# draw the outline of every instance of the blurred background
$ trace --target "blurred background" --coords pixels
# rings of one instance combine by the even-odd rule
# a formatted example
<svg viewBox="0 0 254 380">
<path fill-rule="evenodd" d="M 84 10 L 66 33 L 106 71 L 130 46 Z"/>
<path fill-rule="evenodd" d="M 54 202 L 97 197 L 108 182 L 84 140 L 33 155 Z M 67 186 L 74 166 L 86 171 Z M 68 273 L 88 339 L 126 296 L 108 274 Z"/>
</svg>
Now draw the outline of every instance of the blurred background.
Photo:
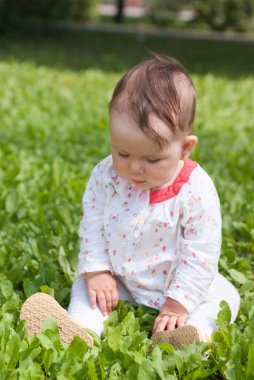
<svg viewBox="0 0 254 380">
<path fill-rule="evenodd" d="M 4 29 L 30 22 L 50 21 L 55 20 L 94 21 L 104 23 L 114 22 L 135 25 L 155 26 L 179 28 L 188 28 L 223 31 L 254 32 L 254 0 L 184 0 L 180 1 L 174 0 L 38 0 L 34 1 L 28 0 L 0 0 L 0 7 L 1 27 Z"/>
<path fill-rule="evenodd" d="M 108 122 L 108 105 L 117 81 L 128 69 L 154 51 L 175 57 L 181 61 L 190 73 L 197 91 L 197 109 L 195 129 L 199 142 L 191 158 L 199 162 L 215 182 L 220 197 L 223 222 L 223 239 L 220 271 L 236 285 L 242 297 L 240 313 L 236 325 L 229 336 L 223 324 L 223 339 L 218 335 L 217 350 L 204 363 L 205 369 L 198 367 L 199 372 L 193 375 L 193 354 L 189 368 L 184 362 L 185 378 L 242 379 L 249 373 L 248 379 L 254 379 L 253 370 L 254 228 L 254 181 L 253 160 L 254 124 L 254 0 L 194 0 L 188 1 L 150 0 L 0 0 L 0 340 L 6 359 L 0 354 L 0 379 L 36 379 L 81 379 L 83 375 L 60 371 L 77 371 L 78 356 L 74 350 L 66 366 L 67 356 L 57 349 L 52 353 L 52 348 L 42 350 L 32 343 L 28 345 L 23 328 L 18 322 L 21 303 L 33 293 L 40 291 L 54 295 L 64 308 L 68 305 L 71 285 L 76 275 L 79 246 L 78 227 L 82 215 L 81 198 L 94 165 L 110 153 Z M 84 368 L 90 363 L 82 353 L 84 359 Z M 113 370 L 115 362 L 106 365 Z"/>
</svg>

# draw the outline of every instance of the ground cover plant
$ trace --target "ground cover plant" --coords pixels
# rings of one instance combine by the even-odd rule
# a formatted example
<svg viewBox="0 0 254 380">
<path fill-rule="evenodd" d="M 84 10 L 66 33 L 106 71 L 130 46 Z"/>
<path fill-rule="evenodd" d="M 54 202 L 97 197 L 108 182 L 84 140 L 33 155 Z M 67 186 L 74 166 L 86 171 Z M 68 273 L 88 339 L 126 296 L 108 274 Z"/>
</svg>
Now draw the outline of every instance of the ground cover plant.
<svg viewBox="0 0 254 380">
<path fill-rule="evenodd" d="M 247 44 L 148 37 L 144 35 L 122 36 L 92 32 L 79 33 L 70 31 L 18 36 L 13 34 L 0 37 L 0 282 L 0 379 L 133 379 L 228 379 L 254 379 L 254 279 L 252 274 L 254 246 L 254 176 L 253 163 L 254 119 L 253 108 L 254 100 L 253 45 Z M 148 49 L 172 55 L 183 61 L 193 76 L 198 94 L 196 129 L 200 141 L 193 155 L 211 175 L 217 187 L 221 201 L 223 221 L 223 242 L 220 269 L 238 288 L 242 298 L 241 307 L 236 323 L 229 325 L 230 313 L 225 302 L 218 318 L 218 331 L 214 332 L 212 344 L 195 344 L 177 352 L 167 344 L 157 346 L 149 356 L 148 352 L 150 331 L 156 312 L 142 306 L 136 309 L 122 301 L 106 323 L 103 340 L 96 338 L 96 345 L 91 349 L 77 336 L 69 347 L 60 344 L 55 321 L 48 320 L 44 332 L 31 340 L 26 336 L 24 324 L 19 321 L 20 307 L 24 299 L 38 290 L 52 294 L 65 308 L 68 304 L 71 284 L 75 276 L 79 244 L 77 231 L 82 212 L 81 197 L 93 165 L 109 153 L 108 136 L 107 105 L 116 82 L 125 70 L 147 54 Z M 210 355 L 208 359 L 202 354 L 209 349 Z"/>
</svg>

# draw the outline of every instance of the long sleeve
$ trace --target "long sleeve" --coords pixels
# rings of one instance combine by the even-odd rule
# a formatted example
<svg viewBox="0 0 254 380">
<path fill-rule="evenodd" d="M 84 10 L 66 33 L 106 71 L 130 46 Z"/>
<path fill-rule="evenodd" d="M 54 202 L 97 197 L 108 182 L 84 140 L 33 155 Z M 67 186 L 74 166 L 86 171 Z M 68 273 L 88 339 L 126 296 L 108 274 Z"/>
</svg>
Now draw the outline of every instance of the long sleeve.
<svg viewBox="0 0 254 380">
<path fill-rule="evenodd" d="M 108 186 L 105 180 L 105 160 L 96 166 L 89 181 L 83 197 L 82 205 L 83 209 L 83 216 L 78 231 L 80 239 L 79 266 L 78 267 L 79 274 L 89 272 L 107 270 L 112 271 L 106 243 L 104 228 L 104 213 Z"/>
<path fill-rule="evenodd" d="M 209 176 L 205 175 L 201 187 L 198 179 L 194 180 L 190 187 L 187 184 L 187 189 L 184 193 L 182 201 L 181 219 L 181 230 L 179 259 L 175 273 L 174 278 L 166 292 L 165 296 L 172 298 L 180 302 L 187 309 L 189 313 L 202 302 L 213 279 L 218 270 L 218 262 L 220 254 L 221 244 L 221 223 L 220 206 L 218 196 L 214 186 Z"/>
</svg>

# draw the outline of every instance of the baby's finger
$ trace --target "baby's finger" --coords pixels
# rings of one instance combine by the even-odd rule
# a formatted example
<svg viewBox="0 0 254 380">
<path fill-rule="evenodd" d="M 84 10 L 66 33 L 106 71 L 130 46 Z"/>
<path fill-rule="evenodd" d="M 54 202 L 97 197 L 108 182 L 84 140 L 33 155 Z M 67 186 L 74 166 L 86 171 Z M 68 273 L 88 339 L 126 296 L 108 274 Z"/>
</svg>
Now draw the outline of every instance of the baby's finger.
<svg viewBox="0 0 254 380">
<path fill-rule="evenodd" d="M 168 318 L 168 316 L 158 316 L 155 320 L 153 328 L 153 334 L 158 333 L 156 332 L 164 331 L 165 328 L 167 324 Z"/>
<path fill-rule="evenodd" d="M 96 308 L 96 294 L 95 290 L 90 290 L 89 293 L 89 298 L 90 304 L 93 309 Z"/>
<path fill-rule="evenodd" d="M 112 311 L 112 305 L 111 301 L 107 301 L 109 302 L 106 302 L 107 314 L 110 314 Z"/>
<path fill-rule="evenodd" d="M 161 316 L 159 314 L 155 319 L 154 321 L 152 333 L 156 333 L 154 332 L 157 331 L 157 327 L 158 325 L 161 320 Z"/>
<path fill-rule="evenodd" d="M 112 307 L 113 308 L 117 307 L 119 300 L 119 295 L 117 289 L 114 288 L 112 291 L 111 295 Z"/>
<path fill-rule="evenodd" d="M 176 326 L 177 317 L 175 316 L 169 316 L 169 318 L 166 325 L 166 329 L 169 331 L 175 330 L 174 329 Z"/>
<path fill-rule="evenodd" d="M 100 291 L 97 292 L 97 299 L 101 312 L 104 316 L 108 314 L 107 313 L 106 298 L 104 292 L 100 290 Z"/>
<path fill-rule="evenodd" d="M 109 289 L 105 289 L 107 290 L 104 290 L 105 301 L 106 305 L 106 314 L 110 314 L 112 310 L 112 295 L 110 290 Z"/>
<path fill-rule="evenodd" d="M 107 312 L 108 314 L 111 313 L 112 309 L 112 296 L 110 291 L 105 291 L 105 292 L 106 306 Z"/>
<path fill-rule="evenodd" d="M 186 319 L 187 321 L 187 316 L 183 315 L 184 316 L 179 317 L 176 322 L 178 328 L 184 326 Z"/>
</svg>

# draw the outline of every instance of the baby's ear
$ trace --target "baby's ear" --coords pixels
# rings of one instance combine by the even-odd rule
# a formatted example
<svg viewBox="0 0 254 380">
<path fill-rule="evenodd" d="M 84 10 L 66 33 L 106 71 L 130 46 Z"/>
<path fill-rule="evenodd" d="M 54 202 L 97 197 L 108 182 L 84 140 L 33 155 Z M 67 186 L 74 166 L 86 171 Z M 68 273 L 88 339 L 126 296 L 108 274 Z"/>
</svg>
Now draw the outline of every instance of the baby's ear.
<svg viewBox="0 0 254 380">
<path fill-rule="evenodd" d="M 193 135 L 188 135 L 190 136 L 185 137 L 182 144 L 182 159 L 187 159 L 192 151 L 196 145 L 198 141 L 198 140 L 197 136 Z"/>
</svg>

